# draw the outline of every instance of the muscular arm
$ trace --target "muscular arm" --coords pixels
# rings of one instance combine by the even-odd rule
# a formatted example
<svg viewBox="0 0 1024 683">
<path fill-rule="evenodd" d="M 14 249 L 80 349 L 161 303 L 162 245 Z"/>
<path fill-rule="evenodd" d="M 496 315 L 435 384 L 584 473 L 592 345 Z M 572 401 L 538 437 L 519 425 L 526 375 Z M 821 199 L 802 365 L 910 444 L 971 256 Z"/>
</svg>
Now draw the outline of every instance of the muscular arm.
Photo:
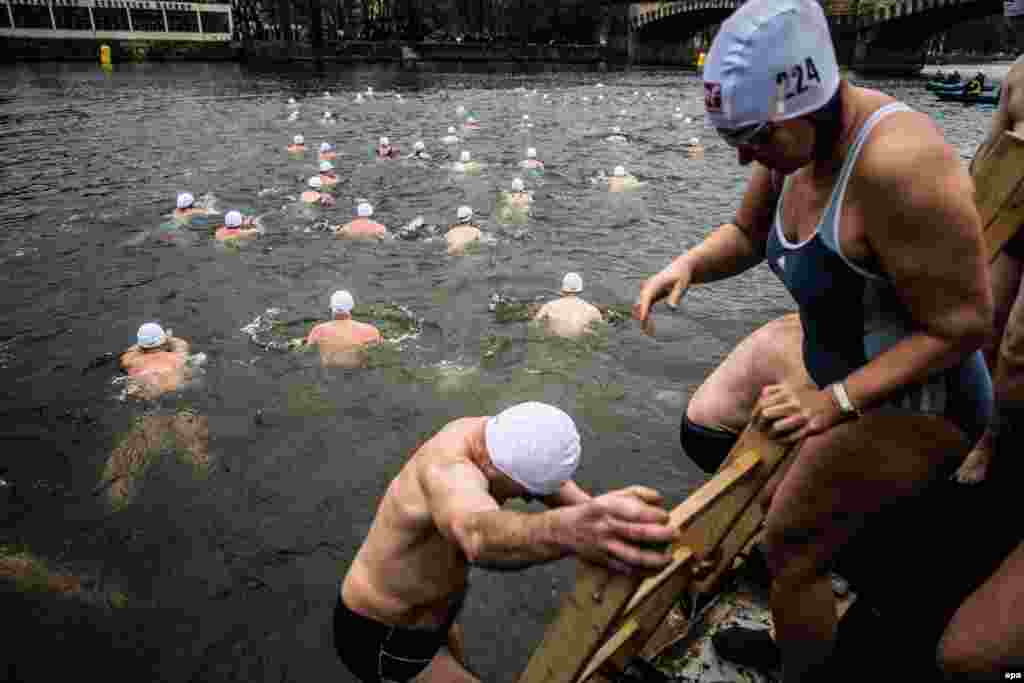
<svg viewBox="0 0 1024 683">
<path fill-rule="evenodd" d="M 942 139 L 935 126 L 916 115 L 891 122 L 902 132 L 892 129 L 884 139 L 865 149 L 858 177 L 863 193 L 865 239 L 868 247 L 892 282 L 919 329 L 849 376 L 846 383 L 852 402 L 862 408 L 870 407 L 901 387 L 924 379 L 931 374 L 949 367 L 979 348 L 991 332 L 993 308 L 978 214 L 974 205 L 972 183 L 952 149 Z"/>
<path fill-rule="evenodd" d="M 563 484 L 561 488 L 553 494 L 539 498 L 543 503 L 550 508 L 558 507 L 577 504 L 589 501 L 592 497 L 582 489 L 574 482 L 570 480 Z"/>
</svg>

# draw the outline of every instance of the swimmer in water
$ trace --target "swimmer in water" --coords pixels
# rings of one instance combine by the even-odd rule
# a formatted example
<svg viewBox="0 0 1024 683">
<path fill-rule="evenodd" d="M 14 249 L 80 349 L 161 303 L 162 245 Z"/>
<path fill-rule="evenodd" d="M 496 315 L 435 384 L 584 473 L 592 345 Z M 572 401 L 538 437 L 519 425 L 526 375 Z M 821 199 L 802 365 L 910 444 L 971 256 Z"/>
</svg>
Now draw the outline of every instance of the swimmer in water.
<svg viewBox="0 0 1024 683">
<path fill-rule="evenodd" d="M 224 224 L 217 229 L 215 233 L 215 239 L 219 242 L 231 242 L 237 240 L 253 239 L 258 237 L 263 233 L 262 229 L 255 224 L 255 219 L 249 218 L 243 218 L 242 214 L 236 210 L 228 212 L 225 216 Z"/>
<path fill-rule="evenodd" d="M 459 173 L 472 174 L 479 173 L 481 169 L 481 163 L 472 160 L 470 150 L 462 150 L 459 161 L 452 164 L 452 171 Z"/>
<path fill-rule="evenodd" d="M 417 141 L 414 145 L 413 152 L 406 157 L 407 159 L 426 160 L 430 160 L 431 156 L 425 151 L 425 143 L 422 141 Z"/>
<path fill-rule="evenodd" d="M 306 344 L 318 346 L 322 364 L 326 366 L 359 367 L 365 362 L 364 346 L 379 343 L 384 340 L 378 329 L 372 325 L 358 322 L 352 319 L 351 313 L 354 306 L 354 299 L 348 291 L 338 290 L 331 297 L 330 304 L 333 320 L 316 325 L 306 339 Z"/>
<path fill-rule="evenodd" d="M 635 176 L 626 173 L 624 166 L 619 165 L 614 168 L 612 176 L 608 178 L 608 188 L 610 192 L 620 192 L 631 189 L 641 184 Z"/>
<path fill-rule="evenodd" d="M 363 93 L 358 93 L 355 98 L 355 100 L 354 100 L 356 104 L 360 104 L 364 103 L 364 98 L 362 94 Z"/>
<path fill-rule="evenodd" d="M 464 118 L 466 114 L 466 108 L 462 105 L 458 105 L 456 109 L 456 116 L 460 118 Z"/>
<path fill-rule="evenodd" d="M 343 225 L 335 226 L 333 230 L 336 236 L 343 238 L 360 239 L 384 239 L 388 234 L 385 226 L 370 219 L 374 211 L 372 205 L 368 202 L 363 201 L 358 204 L 355 210 L 357 218 Z"/>
<path fill-rule="evenodd" d="M 704 148 L 701 144 L 699 138 L 693 137 L 689 139 L 685 148 L 688 158 L 696 160 L 700 160 L 704 158 Z"/>
<path fill-rule="evenodd" d="M 176 208 L 173 213 L 173 217 L 177 220 L 182 221 L 187 220 L 196 215 L 210 215 L 216 212 L 200 207 L 196 207 L 194 198 L 192 194 L 187 192 L 182 192 L 177 195 L 176 202 Z"/>
<path fill-rule="evenodd" d="M 456 130 L 454 126 L 449 126 L 447 130 L 447 135 L 440 140 L 444 144 L 459 144 L 459 138 L 456 134 Z"/>
<path fill-rule="evenodd" d="M 379 142 L 376 153 L 378 159 L 395 159 L 400 157 L 399 149 L 391 145 L 388 137 L 383 136 L 379 138 Z"/>
<path fill-rule="evenodd" d="M 321 122 L 325 124 L 331 124 L 335 122 L 333 116 L 333 114 L 329 111 L 324 111 L 322 117 Z"/>
<path fill-rule="evenodd" d="M 338 180 L 333 164 L 329 161 L 320 161 L 319 168 L 319 177 L 322 187 L 329 187 L 337 184 Z"/>
<path fill-rule="evenodd" d="M 603 322 L 603 316 L 598 308 L 579 297 L 583 289 L 582 277 L 576 273 L 568 273 L 563 278 L 560 298 L 544 304 L 534 317 L 535 321 L 542 324 L 547 332 L 561 337 L 574 338 L 593 331 L 593 324 Z"/>
<path fill-rule="evenodd" d="M 622 132 L 621 127 L 617 126 L 613 126 L 611 129 L 611 134 L 604 139 L 608 142 L 619 143 L 624 143 L 629 142 L 628 136 Z"/>
<path fill-rule="evenodd" d="M 535 173 L 542 173 L 545 167 L 544 163 L 538 159 L 537 150 L 535 147 L 531 147 L 526 150 L 526 159 L 522 160 L 519 164 L 520 167 L 528 171 Z"/>
<path fill-rule="evenodd" d="M 294 97 L 288 99 L 287 105 L 290 107 L 295 108 L 293 107 L 298 107 L 298 104 Z"/>
<path fill-rule="evenodd" d="M 304 137 L 300 134 L 294 136 L 292 144 L 288 144 L 287 150 L 289 153 L 298 154 L 305 153 Z"/>
<path fill-rule="evenodd" d="M 468 116 L 464 124 L 464 128 L 472 130 L 479 129 L 480 125 L 475 117 L 471 114 L 472 115 Z"/>
<path fill-rule="evenodd" d="M 293 122 L 298 120 L 299 114 L 298 110 L 293 110 L 288 116 L 286 121 Z"/>
<path fill-rule="evenodd" d="M 331 94 L 327 91 L 326 90 L 323 94 L 323 98 L 326 99 L 333 99 Z"/>
<path fill-rule="evenodd" d="M 462 253 L 468 245 L 479 241 L 482 234 L 480 228 L 473 223 L 473 209 L 468 206 L 460 206 L 457 210 L 457 222 L 451 225 L 445 236 L 448 245 L 447 254 L 453 254 Z"/>
<path fill-rule="evenodd" d="M 530 118 L 529 114 L 523 114 L 522 118 L 522 122 L 519 126 L 524 129 L 533 127 L 533 123 L 530 122 Z"/>
<path fill-rule="evenodd" d="M 511 210 L 526 211 L 529 209 L 532 202 L 532 193 L 525 190 L 525 184 L 522 178 L 517 177 L 513 179 L 510 191 L 503 194 L 506 206 Z"/>
<path fill-rule="evenodd" d="M 322 142 L 319 147 L 319 161 L 331 161 L 336 158 L 337 154 L 334 146 L 327 142 Z"/>
<path fill-rule="evenodd" d="M 120 357 L 120 368 L 130 376 L 128 394 L 137 398 L 154 399 L 167 392 L 176 390 L 186 381 L 187 363 L 189 344 L 182 339 L 172 336 L 156 323 L 150 322 L 142 325 L 138 330 L 137 343 L 124 351 Z"/>
<path fill-rule="evenodd" d="M 672 117 L 675 119 L 680 120 L 684 118 L 684 116 L 682 112 L 681 107 L 676 107 Z"/>
</svg>

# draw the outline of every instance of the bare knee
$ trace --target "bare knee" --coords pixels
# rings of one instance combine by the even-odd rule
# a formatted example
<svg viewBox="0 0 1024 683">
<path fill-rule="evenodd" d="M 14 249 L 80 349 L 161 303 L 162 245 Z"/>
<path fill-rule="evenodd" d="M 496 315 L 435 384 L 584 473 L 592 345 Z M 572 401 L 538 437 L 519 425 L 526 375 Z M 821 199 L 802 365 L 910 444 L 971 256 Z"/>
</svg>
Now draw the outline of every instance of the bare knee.
<svg viewBox="0 0 1024 683">
<path fill-rule="evenodd" d="M 947 629 L 938 643 L 936 650 L 936 662 L 939 669 L 948 680 L 963 680 L 984 679 L 1000 673 L 994 663 L 988 661 L 984 654 L 977 650 L 974 639 L 956 630 Z"/>
</svg>

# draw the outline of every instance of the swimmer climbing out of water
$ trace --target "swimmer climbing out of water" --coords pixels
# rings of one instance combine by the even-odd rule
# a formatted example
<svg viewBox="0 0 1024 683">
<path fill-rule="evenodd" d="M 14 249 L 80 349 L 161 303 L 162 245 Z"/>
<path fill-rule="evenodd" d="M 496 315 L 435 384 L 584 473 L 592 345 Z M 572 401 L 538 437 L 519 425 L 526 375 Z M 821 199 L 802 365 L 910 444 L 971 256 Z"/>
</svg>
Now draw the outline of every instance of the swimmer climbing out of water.
<svg viewBox="0 0 1024 683">
<path fill-rule="evenodd" d="M 217 229 L 215 233 L 215 239 L 219 242 L 229 242 L 241 239 L 251 239 L 259 237 L 264 231 L 256 225 L 255 219 L 244 217 L 238 210 L 233 210 L 225 214 L 224 224 Z"/>
<path fill-rule="evenodd" d="M 131 377 L 127 394 L 146 399 L 154 399 L 167 392 L 177 390 L 186 381 L 187 363 L 189 344 L 184 340 L 173 336 L 154 321 L 142 325 L 137 332 L 137 343 L 123 352 L 120 357 L 120 367 Z"/>
<path fill-rule="evenodd" d="M 287 150 L 290 153 L 301 153 L 305 151 L 304 136 L 300 134 L 298 134 L 293 137 L 292 143 L 288 145 Z"/>
<path fill-rule="evenodd" d="M 544 304 L 536 314 L 533 319 L 541 324 L 547 332 L 562 337 L 575 338 L 592 331 L 594 325 L 604 321 L 600 310 L 580 297 L 583 287 L 583 281 L 579 274 L 572 272 L 566 274 L 562 281 L 560 298 Z"/>
<path fill-rule="evenodd" d="M 467 593 L 470 567 L 502 571 L 518 570 L 572 556 L 626 573 L 658 569 L 671 561 L 668 553 L 651 550 L 642 544 L 671 542 L 676 536 L 657 491 L 636 485 L 592 498 L 573 481 L 581 453 L 580 437 L 572 417 L 552 405 L 534 402 L 516 404 L 493 416 L 464 417 L 450 422 L 413 452 L 387 489 L 369 532 L 345 573 L 333 618 L 334 644 L 343 663 L 362 683 L 407 682 L 416 677 L 420 683 L 473 683 L 478 680 L 465 668 L 462 633 L 457 621 Z M 539 512 L 502 510 L 501 505 L 513 498 L 541 501 L 548 509 Z"/>
<path fill-rule="evenodd" d="M 633 174 L 628 174 L 623 166 L 619 165 L 614 168 L 611 176 L 607 178 L 608 182 L 608 190 L 611 192 L 622 192 L 636 187 L 641 184 Z"/>
<path fill-rule="evenodd" d="M 334 232 L 338 237 L 360 239 L 382 239 L 387 236 L 387 231 L 385 226 L 370 219 L 374 211 L 373 206 L 368 202 L 359 202 L 355 210 L 357 217 L 353 220 L 343 225 L 339 225 L 334 228 Z"/>
<path fill-rule="evenodd" d="M 482 234 L 481 229 L 472 223 L 474 214 L 472 207 L 464 205 L 457 208 L 457 222 L 451 225 L 445 236 L 448 245 L 447 254 L 462 253 L 468 245 L 478 242 Z"/>
<path fill-rule="evenodd" d="M 332 161 L 337 157 L 337 153 L 333 145 L 325 141 L 320 144 L 318 157 L 320 161 Z"/>
<path fill-rule="evenodd" d="M 306 344 L 318 347 L 322 364 L 326 366 L 358 367 L 365 362 L 364 346 L 379 343 L 384 339 L 375 326 L 353 320 L 351 314 L 354 307 L 354 299 L 350 292 L 342 289 L 333 293 L 330 300 L 330 308 L 333 320 L 316 325 L 310 332 L 306 339 Z"/>
</svg>

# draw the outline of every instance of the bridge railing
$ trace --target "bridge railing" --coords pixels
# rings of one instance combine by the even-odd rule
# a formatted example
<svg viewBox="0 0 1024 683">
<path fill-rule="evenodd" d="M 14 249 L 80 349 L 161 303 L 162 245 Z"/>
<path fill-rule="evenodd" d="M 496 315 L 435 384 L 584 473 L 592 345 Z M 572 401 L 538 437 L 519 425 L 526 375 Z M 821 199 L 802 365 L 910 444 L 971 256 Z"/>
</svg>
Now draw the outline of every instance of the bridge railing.
<svg viewBox="0 0 1024 683">
<path fill-rule="evenodd" d="M 234 28 L 231 4 L 222 3 L 205 3 L 152 0 L 0 0 L 0 37 L 29 38 L 218 42 L 230 42 Z"/>
</svg>

